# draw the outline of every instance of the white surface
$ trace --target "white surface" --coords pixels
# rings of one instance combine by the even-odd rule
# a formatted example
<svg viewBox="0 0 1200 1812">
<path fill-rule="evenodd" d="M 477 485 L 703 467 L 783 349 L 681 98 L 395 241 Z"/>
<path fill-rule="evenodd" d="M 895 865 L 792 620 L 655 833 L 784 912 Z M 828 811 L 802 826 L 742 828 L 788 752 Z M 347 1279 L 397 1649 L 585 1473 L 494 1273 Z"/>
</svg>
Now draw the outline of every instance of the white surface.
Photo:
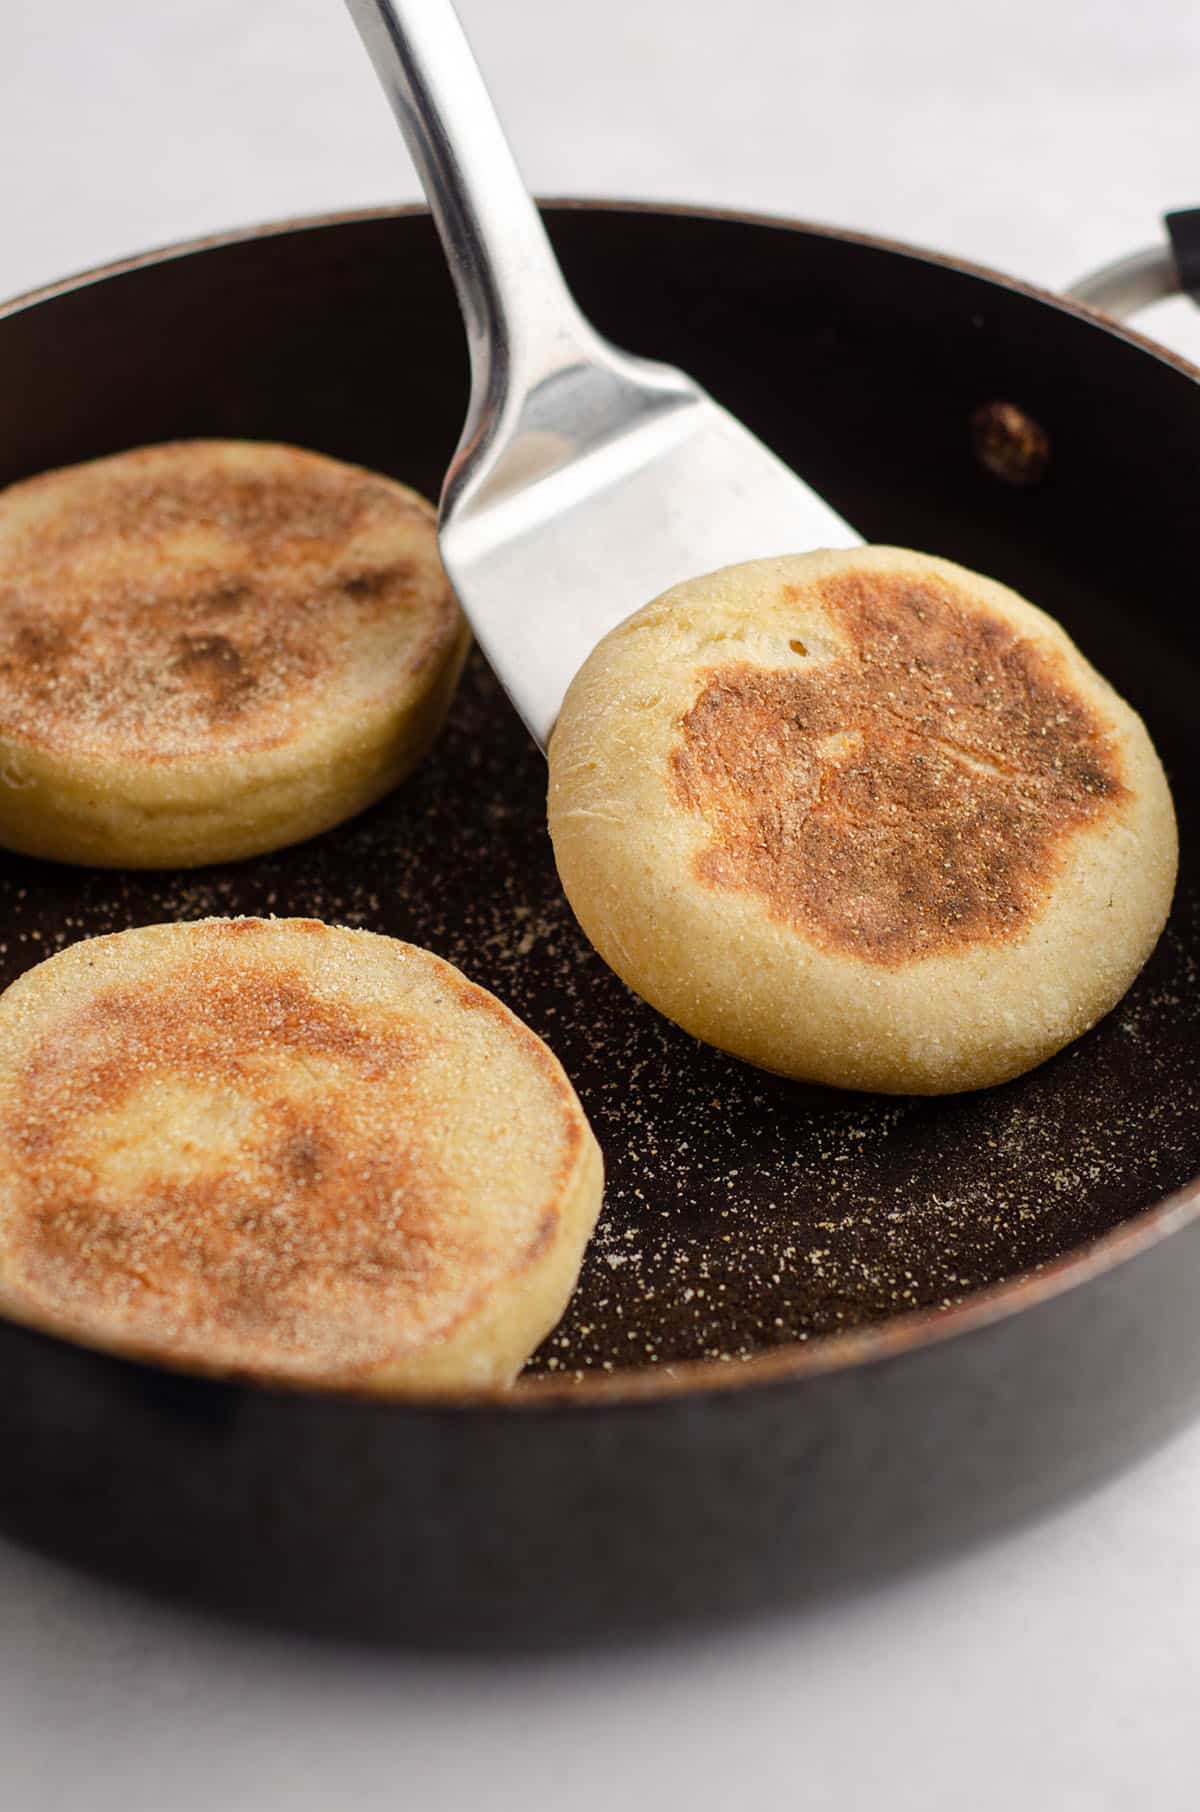
<svg viewBox="0 0 1200 1812">
<path fill-rule="evenodd" d="M 1200 1801 L 1200 1429 L 1083 1504 L 975 1555 L 842 1608 L 699 1642 L 545 1663 L 428 1660 L 265 1641 L 152 1607 L 0 1544 L 0 1803 L 16 1812 L 371 1808 L 709 1808 L 775 1804 L 921 1811 L 1193 1812 Z M 544 192 L 712 201 L 838 222 L 962 254 L 1053 286 L 1157 237 L 1160 211 L 1200 201 L 1200 14 L 1189 0 L 1147 0 L 1139 11 L 1115 0 L 1014 0 L 988 8 L 947 0 L 809 5 L 796 0 L 462 0 L 462 9 L 530 180 Z M 0 294 L 208 228 L 415 196 L 415 181 L 348 20 L 334 0 L 65 0 L 48 7 L 0 3 L 0 97 L 5 133 Z M 1160 331 L 1197 353 L 1200 333 L 1183 306 L 1162 310 Z"/>
<path fill-rule="evenodd" d="M 576 1659 L 472 1661 L 389 1656 L 274 1642 L 191 1623 L 0 1549 L 0 1684 L 3 1802 L 15 1812 L 212 1812 L 370 1812 L 385 1808 L 554 1812 L 741 1812 L 742 1807 L 820 1812 L 1194 1812 L 1200 1793 L 1196 1697 L 1200 1610 L 1200 1435 L 1188 1436 L 1081 1507 L 982 1553 L 838 1610 L 699 1641 Z"/>
</svg>

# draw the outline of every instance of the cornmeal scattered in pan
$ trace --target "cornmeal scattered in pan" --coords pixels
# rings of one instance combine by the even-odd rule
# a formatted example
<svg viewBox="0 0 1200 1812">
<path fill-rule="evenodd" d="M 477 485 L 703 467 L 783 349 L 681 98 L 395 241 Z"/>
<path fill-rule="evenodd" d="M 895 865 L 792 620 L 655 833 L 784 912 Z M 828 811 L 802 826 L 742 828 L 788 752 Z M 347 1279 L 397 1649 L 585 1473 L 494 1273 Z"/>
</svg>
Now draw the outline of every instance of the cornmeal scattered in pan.
<svg viewBox="0 0 1200 1812">
<path fill-rule="evenodd" d="M 431 953 L 374 933 L 333 928 L 316 920 L 243 918 L 148 926 L 74 944 L 24 975 L 0 997 L 0 1311 L 37 1327 L 136 1358 L 277 1384 L 338 1387 L 379 1395 L 506 1385 L 562 1314 L 601 1204 L 601 1155 L 571 1085 L 545 1045 L 495 998 Z"/>
<path fill-rule="evenodd" d="M 466 629 L 438 558 L 434 512 L 417 494 L 381 476 L 295 448 L 263 443 L 196 441 L 149 447 L 41 475 L 0 492 L 0 844 L 36 856 L 98 866 L 185 866 L 254 855 L 315 834 L 374 802 L 410 770 L 438 731 L 468 645 Z"/>
<path fill-rule="evenodd" d="M 758 561 L 678 585 L 606 636 L 572 683 L 550 745 L 549 820 L 560 877 L 582 927 L 617 974 L 654 1006 L 701 1039 L 768 1069 L 816 1082 L 869 1090 L 933 1094 L 998 1084 L 1033 1067 L 1086 1030 L 1122 997 L 1156 943 L 1172 900 L 1178 845 L 1169 787 L 1144 725 L 1049 617 L 1004 587 L 940 559 L 879 547 Z"/>
</svg>

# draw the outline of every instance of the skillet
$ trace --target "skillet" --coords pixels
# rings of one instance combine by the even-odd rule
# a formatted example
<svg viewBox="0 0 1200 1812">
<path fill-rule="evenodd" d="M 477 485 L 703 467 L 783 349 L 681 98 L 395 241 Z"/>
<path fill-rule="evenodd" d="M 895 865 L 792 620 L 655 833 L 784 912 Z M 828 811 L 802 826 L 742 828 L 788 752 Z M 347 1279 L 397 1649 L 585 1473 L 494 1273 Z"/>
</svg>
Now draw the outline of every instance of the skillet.
<svg viewBox="0 0 1200 1812">
<path fill-rule="evenodd" d="M 1091 1034 L 1031 1075 L 993 1091 L 933 1101 L 846 1095 L 775 1080 L 695 1043 L 634 999 L 588 949 L 558 891 L 544 825 L 544 764 L 477 655 L 445 732 L 419 773 L 373 812 L 300 848 L 224 868 L 145 876 L 73 870 L 0 854 L 0 985 L 73 938 L 163 919 L 275 910 L 370 926 L 432 947 L 511 1004 L 555 1048 L 580 1092 L 609 1164 L 605 1213 L 570 1310 L 511 1397 L 393 1405 L 202 1379 L 117 1359 L 0 1322 L 0 1529 L 79 1564 L 219 1610 L 315 1632 L 383 1641 L 506 1647 L 595 1640 L 796 1603 L 929 1559 L 1085 1488 L 1181 1424 L 1200 1402 L 1200 814 L 1192 520 L 1200 461 L 1200 374 L 1108 320 L 994 275 L 861 237 L 748 217 L 606 204 L 556 204 L 547 220 L 581 305 L 615 341 L 688 368 L 871 540 L 925 548 L 996 576 L 1053 613 L 1146 719 L 1173 783 L 1183 857 L 1175 909 L 1158 950 L 1125 1001 Z M 285 439 L 382 470 L 435 494 L 462 419 L 467 369 L 457 312 L 429 217 L 406 209 L 299 222 L 155 254 L 34 294 L 0 315 L 0 482 L 147 441 L 206 435 Z"/>
</svg>

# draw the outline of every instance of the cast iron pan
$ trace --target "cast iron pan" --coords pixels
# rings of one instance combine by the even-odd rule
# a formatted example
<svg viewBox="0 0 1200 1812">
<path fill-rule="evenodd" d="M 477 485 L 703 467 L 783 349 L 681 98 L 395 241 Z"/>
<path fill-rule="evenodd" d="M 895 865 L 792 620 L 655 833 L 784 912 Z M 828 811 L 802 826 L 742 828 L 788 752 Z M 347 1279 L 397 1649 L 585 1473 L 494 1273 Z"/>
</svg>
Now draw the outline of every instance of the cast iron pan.
<svg viewBox="0 0 1200 1812">
<path fill-rule="evenodd" d="M 1174 784 L 1184 858 L 1176 908 L 1158 951 L 1123 1004 L 1091 1034 L 1029 1077 L 985 1093 L 934 1101 L 848 1095 L 785 1084 L 698 1045 L 629 995 L 579 934 L 557 888 L 544 822 L 544 767 L 481 661 L 473 660 L 446 732 L 419 773 L 377 810 L 307 845 L 247 864 L 182 874 L 113 876 L 0 857 L 0 982 L 79 936 L 170 918 L 273 910 L 368 926 L 428 945 L 497 993 L 551 1043 L 577 1085 L 608 1160 L 607 1206 L 571 1308 L 513 1396 L 454 1406 L 390 1406 L 206 1381 L 104 1356 L 0 1324 L 0 1524 L 8 1533 L 151 1588 L 308 1630 L 424 1642 L 510 1645 L 588 1639 L 790 1602 L 916 1561 L 1080 1489 L 1178 1425 L 1200 1401 L 1200 858 L 1194 536 L 1200 421 L 1196 373 L 1082 311 L 977 272 L 850 236 L 697 213 L 570 205 L 550 211 L 553 239 L 585 309 L 617 342 L 692 369 L 870 539 L 932 550 L 997 576 L 1053 612 L 1147 719 Z M 291 440 L 437 490 L 463 414 L 465 349 L 441 254 L 424 214 L 387 212 L 269 230 L 150 259 L 33 297 L 0 319 L 0 481 L 164 437 L 226 435 Z M 995 402 L 1017 404 L 1050 436 L 1051 458 L 1040 483 L 1008 484 L 973 455 L 971 418 Z"/>
</svg>

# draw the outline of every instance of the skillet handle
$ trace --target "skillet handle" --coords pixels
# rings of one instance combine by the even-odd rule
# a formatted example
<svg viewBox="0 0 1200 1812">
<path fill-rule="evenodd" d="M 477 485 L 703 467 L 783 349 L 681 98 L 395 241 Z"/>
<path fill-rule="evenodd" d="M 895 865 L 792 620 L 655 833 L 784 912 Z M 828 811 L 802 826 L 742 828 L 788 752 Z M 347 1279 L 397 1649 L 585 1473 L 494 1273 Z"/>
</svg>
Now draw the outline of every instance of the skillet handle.
<svg viewBox="0 0 1200 1812">
<path fill-rule="evenodd" d="M 1165 218 L 1175 262 L 1179 273 L 1181 289 L 1200 305 L 1200 207 L 1168 213 Z"/>
<path fill-rule="evenodd" d="M 1200 208 L 1174 211 L 1164 216 L 1170 244 L 1129 255 L 1090 274 L 1066 290 L 1066 295 L 1119 319 L 1127 319 L 1154 302 L 1186 292 L 1200 305 Z"/>
</svg>

